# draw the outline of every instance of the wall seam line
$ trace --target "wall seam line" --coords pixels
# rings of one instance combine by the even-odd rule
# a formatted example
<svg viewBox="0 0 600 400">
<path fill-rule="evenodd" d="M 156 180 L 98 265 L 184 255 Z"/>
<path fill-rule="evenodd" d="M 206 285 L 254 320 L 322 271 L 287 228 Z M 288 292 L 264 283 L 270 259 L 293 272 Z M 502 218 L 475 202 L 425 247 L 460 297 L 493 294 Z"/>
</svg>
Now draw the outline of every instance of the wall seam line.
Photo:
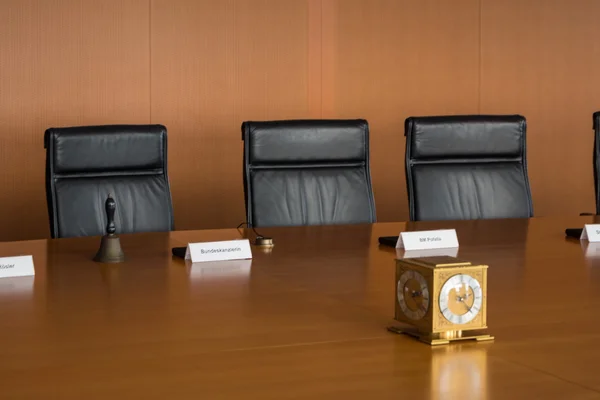
<svg viewBox="0 0 600 400">
<path fill-rule="evenodd" d="M 478 113 L 481 114 L 482 112 L 482 16 L 483 0 L 478 0 L 479 8 L 479 46 L 478 63 L 479 61 L 478 70 Z"/>
<path fill-rule="evenodd" d="M 149 27 L 148 31 L 149 37 L 149 124 L 152 124 L 152 0 L 148 0 L 149 12 L 149 23 L 148 27 Z"/>
</svg>

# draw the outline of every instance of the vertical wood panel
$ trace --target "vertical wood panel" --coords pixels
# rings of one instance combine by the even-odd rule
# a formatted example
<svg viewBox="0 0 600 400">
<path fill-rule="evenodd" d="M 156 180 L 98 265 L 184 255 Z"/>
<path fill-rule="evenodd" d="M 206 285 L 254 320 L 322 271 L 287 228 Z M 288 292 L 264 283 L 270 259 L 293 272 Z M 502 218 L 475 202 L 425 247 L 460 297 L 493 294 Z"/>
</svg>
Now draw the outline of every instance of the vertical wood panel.
<svg viewBox="0 0 600 400">
<path fill-rule="evenodd" d="M 169 161 L 177 229 L 233 226 L 244 219 L 240 122 L 251 119 L 317 118 L 367 118 L 371 127 L 371 164 L 379 221 L 408 219 L 404 171 L 403 119 L 411 115 L 474 113 L 519 113 L 527 116 L 530 176 L 536 215 L 554 215 L 593 211 L 592 146 L 591 114 L 600 108 L 600 76 L 596 71 L 600 63 L 600 27 L 595 21 L 600 5 L 596 0 L 203 0 L 8 0 L 0 2 L 0 195 L 0 240 L 44 237 L 49 235 L 45 195 L 43 133 L 49 126 L 119 123 L 163 123 L 169 128 Z"/>
<path fill-rule="evenodd" d="M 322 117 L 322 69 L 323 48 L 322 43 L 323 13 L 322 0 L 308 0 L 308 45 L 307 49 L 308 65 L 308 94 L 309 114 L 310 118 L 319 119 Z"/>
<path fill-rule="evenodd" d="M 404 166 L 404 119 L 410 115 L 477 113 L 479 97 L 479 0 L 440 1 L 436 0 L 339 0 L 334 3 L 335 15 L 335 51 L 333 73 L 323 83 L 324 90 L 331 90 L 334 94 L 331 105 L 324 102 L 323 107 L 333 109 L 330 117 L 367 118 L 371 129 L 371 165 L 379 221 L 408 220 L 408 212 Z M 323 36 L 324 43 L 333 39 Z M 324 72 L 331 67 L 323 65 Z"/>
<path fill-rule="evenodd" d="M 338 26 L 337 21 L 338 17 L 337 0 L 321 0 L 322 4 L 322 31 L 321 45 L 322 51 L 322 64 L 321 68 L 322 72 L 322 118 L 335 118 L 336 113 L 335 106 L 335 100 L 337 95 L 335 89 L 337 80 L 336 76 L 338 68 L 337 60 L 338 44 Z"/>
<path fill-rule="evenodd" d="M 0 2 L 0 184 L 0 240 L 46 237 L 50 236 L 44 186 L 45 152 L 43 146 L 43 135 L 46 128 L 53 126 L 114 123 L 149 123 L 149 9 L 147 0 L 105 0 L 101 1 L 67 0 L 7 0 Z"/>
<path fill-rule="evenodd" d="M 234 0 L 212 1 L 184 0 L 154 0 L 152 4 L 152 121 L 166 125 L 169 131 L 169 164 L 177 229 L 204 228 L 234 226 L 245 220 L 242 173 L 242 145 L 240 127 L 244 120 L 299 118 L 309 118 L 308 83 L 308 1 L 288 0 Z"/>
<path fill-rule="evenodd" d="M 520 113 L 528 119 L 528 154 L 529 172 L 534 202 L 535 216 L 570 214 L 574 215 L 584 211 L 595 211 L 593 189 L 592 164 L 592 113 L 600 109 L 600 44 L 600 26 L 596 20 L 600 10 L 600 2 L 593 0 L 482 0 L 482 73 L 481 96 L 482 112 L 497 113 Z"/>
</svg>

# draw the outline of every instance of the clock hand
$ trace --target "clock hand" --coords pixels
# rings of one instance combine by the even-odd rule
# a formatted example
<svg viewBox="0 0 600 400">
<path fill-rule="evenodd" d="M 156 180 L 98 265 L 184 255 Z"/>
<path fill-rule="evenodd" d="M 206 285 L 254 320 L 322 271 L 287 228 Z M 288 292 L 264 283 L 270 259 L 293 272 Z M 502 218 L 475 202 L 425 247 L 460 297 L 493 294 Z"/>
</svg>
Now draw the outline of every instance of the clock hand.
<svg viewBox="0 0 600 400">
<path fill-rule="evenodd" d="M 468 312 L 469 311 L 470 311 L 472 307 L 467 304 L 465 300 L 467 300 L 470 295 L 471 294 L 467 293 L 463 296 L 457 296 L 456 300 L 464 304 Z"/>
<path fill-rule="evenodd" d="M 465 306 L 468 312 L 469 311 L 470 311 L 472 307 L 473 306 L 469 306 L 466 302 L 463 302 L 463 303 Z"/>
<path fill-rule="evenodd" d="M 458 296 L 456 297 L 456 301 L 463 302 L 468 299 L 471 295 L 471 294 L 467 292 L 464 296 Z"/>
</svg>

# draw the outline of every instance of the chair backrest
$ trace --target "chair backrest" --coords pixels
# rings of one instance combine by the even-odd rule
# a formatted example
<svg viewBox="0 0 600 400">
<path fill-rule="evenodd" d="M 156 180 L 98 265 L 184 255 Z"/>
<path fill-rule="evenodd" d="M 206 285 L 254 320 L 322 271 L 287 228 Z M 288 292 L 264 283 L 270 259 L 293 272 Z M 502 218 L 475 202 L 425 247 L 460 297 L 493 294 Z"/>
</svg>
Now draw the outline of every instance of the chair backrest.
<svg viewBox="0 0 600 400">
<path fill-rule="evenodd" d="M 46 129 L 44 141 L 46 152 L 46 191 L 51 233 L 52 238 L 104 235 L 106 227 L 105 202 L 109 194 L 116 200 L 115 222 L 118 233 L 129 233 L 155 231 L 168 231 L 174 228 L 172 204 L 167 169 L 167 129 L 161 125 L 106 125 L 56 128 Z"/>
<path fill-rule="evenodd" d="M 284 226 L 371 223 L 376 221 L 375 205 L 371 182 L 369 162 L 369 132 L 367 120 L 285 120 L 281 121 L 246 122 L 242 123 L 242 138 L 244 142 L 244 182 L 247 222 L 252 226 Z"/>
<path fill-rule="evenodd" d="M 600 152 L 600 111 L 594 113 L 593 116 L 594 141 L 593 160 L 594 187 L 595 198 L 596 204 L 596 215 L 600 215 Z"/>
<path fill-rule="evenodd" d="M 526 162 L 526 121 L 524 117 L 515 115 L 448 116 L 410 117 L 405 120 L 406 150 L 406 178 L 411 220 L 454 220 L 473 219 L 526 218 L 534 216 Z"/>
</svg>

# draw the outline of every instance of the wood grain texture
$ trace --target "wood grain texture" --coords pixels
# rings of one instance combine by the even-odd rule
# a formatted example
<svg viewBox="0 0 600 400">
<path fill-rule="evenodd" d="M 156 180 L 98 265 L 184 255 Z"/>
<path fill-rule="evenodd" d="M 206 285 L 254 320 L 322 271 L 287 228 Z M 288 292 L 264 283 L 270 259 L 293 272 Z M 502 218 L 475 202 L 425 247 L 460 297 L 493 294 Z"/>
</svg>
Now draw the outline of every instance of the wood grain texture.
<svg viewBox="0 0 600 400">
<path fill-rule="evenodd" d="M 148 2 L 141 0 L 113 0 L 99 1 L 73 0 L 10 0 L 0 2 L 0 187 L 0 219 L 1 223 L 0 240 L 49 237 L 49 229 L 44 183 L 45 151 L 43 147 L 44 129 L 54 126 L 118 123 L 148 123 L 150 119 L 149 86 L 149 15 Z"/>
<path fill-rule="evenodd" d="M 166 124 L 169 130 L 169 154 L 176 227 L 181 228 L 235 226 L 245 220 L 243 193 L 241 123 L 246 120 L 309 118 L 309 106 L 307 82 L 309 73 L 308 50 L 308 1 L 284 0 L 236 1 L 154 0 L 152 6 L 152 122 Z"/>
<path fill-rule="evenodd" d="M 479 82 L 479 0 L 442 1 L 384 0 L 367 1 L 357 0 L 340 0 L 335 2 L 335 38 L 333 72 L 324 83 L 334 95 L 327 107 L 333 110 L 328 117 L 367 118 L 371 129 L 371 166 L 379 221 L 408 220 L 408 205 L 404 172 L 404 121 L 406 117 L 420 115 L 439 115 L 478 112 Z"/>
<path fill-rule="evenodd" d="M 323 112 L 323 103 L 322 99 L 323 91 L 322 85 L 323 77 L 323 62 L 324 52 L 322 40 L 323 36 L 323 4 L 322 0 L 307 0 L 308 11 L 307 20 L 308 25 L 307 29 L 308 41 L 307 45 L 308 75 L 307 80 L 308 98 L 309 118 L 318 119 L 322 118 Z M 325 51 L 329 50 L 325 47 Z"/>
<path fill-rule="evenodd" d="M 165 124 L 169 130 L 169 165 L 177 228 L 184 229 L 235 226 L 244 219 L 241 126 L 243 120 L 299 118 L 367 118 L 370 124 L 372 174 L 379 222 L 409 219 L 404 176 L 404 119 L 411 115 L 479 113 L 520 113 L 528 119 L 528 154 L 535 215 L 558 215 L 594 211 L 592 171 L 592 112 L 600 109 L 597 70 L 600 61 L 599 28 L 594 18 L 600 7 L 596 0 L 529 0 L 525 1 L 469 0 L 102 0 L 8 0 L 0 2 L 0 228 L 0 240 L 49 237 L 48 220 L 44 192 L 43 130 L 51 126 L 149 122 Z"/>
<path fill-rule="evenodd" d="M 600 47 L 594 39 L 600 36 L 600 29 L 596 16 L 600 11 L 600 3 L 594 0 L 510 1 L 481 0 L 482 10 L 482 25 L 481 112 L 486 113 L 520 113 L 528 119 L 528 160 L 535 215 L 577 214 L 584 211 L 595 212 L 592 161 L 593 144 L 592 113 L 600 109 L 600 92 L 594 89 L 600 85 L 600 77 L 597 72 L 600 65 Z"/>
<path fill-rule="evenodd" d="M 117 266 L 92 263 L 100 238 L 83 238 L 0 243 L 0 257 L 28 252 L 35 257 L 36 277 L 1 279 L 0 292 L 0 372 L 3 398 L 105 399 L 114 397 L 256 399 L 308 398 L 397 399 L 400 392 L 405 398 L 528 399 L 592 399 L 600 397 L 597 369 L 600 365 L 600 322 L 593 317 L 600 304 L 600 258 L 576 241 L 564 238 L 564 228 L 600 222 L 600 218 L 574 217 L 525 220 L 400 223 L 330 227 L 310 227 L 263 229 L 276 240 L 271 253 L 253 248 L 253 259 L 244 263 L 213 263 L 192 265 L 171 256 L 171 247 L 191 242 L 240 238 L 237 230 L 185 231 L 156 234 L 122 235 L 120 239 L 128 261 Z M 377 238 L 408 230 L 456 228 L 461 245 L 457 257 L 488 266 L 488 325 L 496 340 L 491 343 L 460 343 L 433 349 L 410 338 L 389 333 L 385 328 L 394 323 L 395 267 L 396 250 L 377 246 Z"/>
</svg>

